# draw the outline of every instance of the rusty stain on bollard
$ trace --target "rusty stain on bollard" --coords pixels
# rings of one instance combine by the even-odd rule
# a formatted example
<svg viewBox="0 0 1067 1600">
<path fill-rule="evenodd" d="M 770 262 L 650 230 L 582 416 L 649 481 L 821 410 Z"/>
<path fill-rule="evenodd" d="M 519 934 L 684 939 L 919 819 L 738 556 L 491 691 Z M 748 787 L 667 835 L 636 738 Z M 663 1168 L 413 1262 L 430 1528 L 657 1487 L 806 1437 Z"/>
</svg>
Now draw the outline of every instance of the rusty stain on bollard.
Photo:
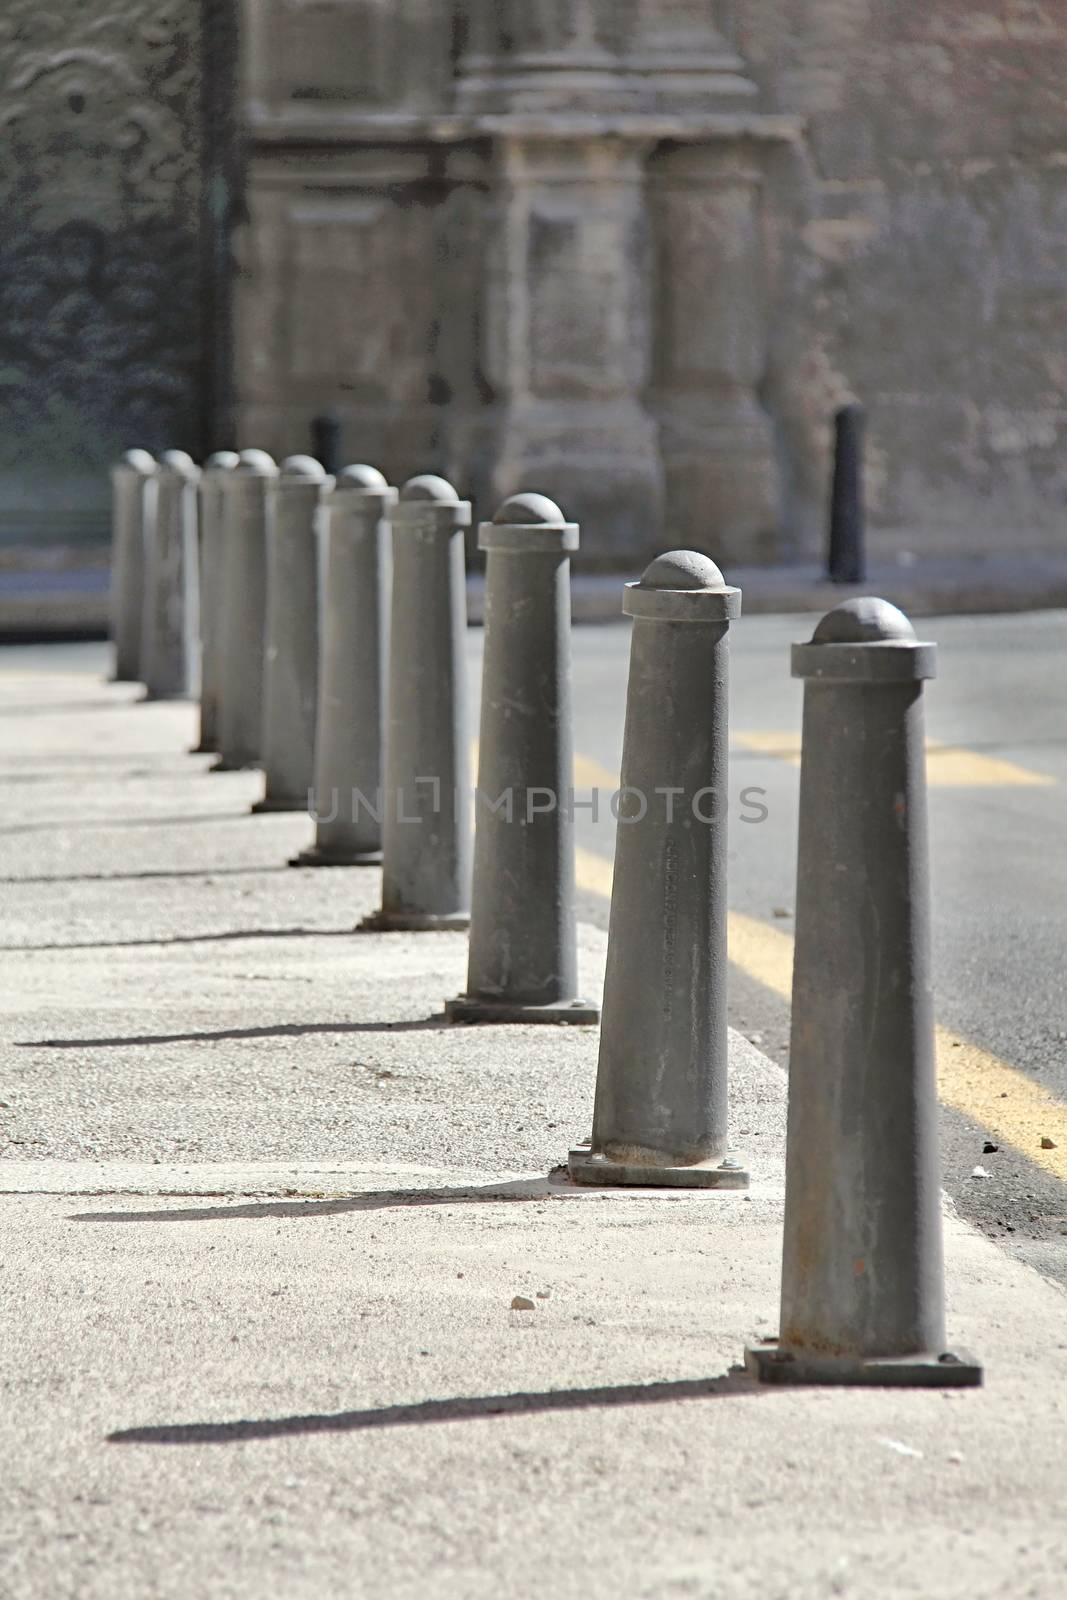
<svg viewBox="0 0 1067 1600">
<path fill-rule="evenodd" d="M 726 1012 L 728 632 L 742 599 L 707 556 L 684 549 L 661 555 L 625 593 L 623 610 L 633 618 L 616 849 L 592 1141 L 570 1151 L 570 1177 L 581 1184 L 693 1187 L 717 1190 L 747 1188 L 748 1172 L 728 1148 L 728 1038 Z"/>
<path fill-rule="evenodd" d="M 936 674 L 936 645 L 920 642 L 906 616 L 884 600 L 855 598 L 833 609 L 818 623 L 811 642 L 793 646 L 793 674 L 805 681 L 780 1336 L 746 1350 L 746 1365 L 764 1383 L 967 1386 L 981 1383 L 981 1368 L 967 1355 L 946 1348 L 934 1040 L 922 684 Z"/>
</svg>

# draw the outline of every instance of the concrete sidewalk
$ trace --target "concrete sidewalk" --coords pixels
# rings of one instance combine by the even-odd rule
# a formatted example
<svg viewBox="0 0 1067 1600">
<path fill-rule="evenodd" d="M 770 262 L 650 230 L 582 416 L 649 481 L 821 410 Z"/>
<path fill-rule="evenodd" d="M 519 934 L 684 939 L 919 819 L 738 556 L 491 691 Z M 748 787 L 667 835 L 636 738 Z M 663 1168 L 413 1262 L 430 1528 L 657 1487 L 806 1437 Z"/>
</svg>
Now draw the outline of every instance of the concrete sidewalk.
<svg viewBox="0 0 1067 1600">
<path fill-rule="evenodd" d="M 747 1340 L 774 1330 L 780 1243 L 785 1082 L 778 1068 L 733 1036 L 735 1140 L 753 1169 L 750 1195 L 577 1193 L 549 1174 L 588 1127 L 596 1065 L 595 1029 L 448 1029 L 441 1002 L 462 987 L 466 945 L 459 935 L 371 936 L 350 931 L 378 895 L 375 871 L 291 871 L 283 863 L 311 832 L 307 818 L 246 815 L 262 781 L 252 774 L 206 775 L 207 758 L 186 756 L 196 720 L 190 707 L 133 704 L 137 692 L 77 674 L 0 671 L 0 1033 L 2 1304 L 0 1595 L 5 1600 L 371 1597 L 745 1597 L 1061 1597 L 1067 1569 L 1067 1296 L 954 1219 L 946 1217 L 951 1338 L 986 1361 L 983 1392 L 760 1392 L 734 1370 Z M 604 936 L 582 930 L 586 985 L 599 989 Z"/>
</svg>

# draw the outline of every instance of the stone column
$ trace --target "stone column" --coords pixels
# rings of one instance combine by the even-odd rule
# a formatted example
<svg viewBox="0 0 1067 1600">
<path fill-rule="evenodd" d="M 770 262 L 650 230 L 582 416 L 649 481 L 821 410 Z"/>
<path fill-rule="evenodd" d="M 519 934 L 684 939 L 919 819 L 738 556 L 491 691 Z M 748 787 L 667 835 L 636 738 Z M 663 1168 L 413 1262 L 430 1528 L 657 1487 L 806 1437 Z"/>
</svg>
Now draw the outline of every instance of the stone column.
<svg viewBox="0 0 1067 1600">
<path fill-rule="evenodd" d="M 757 146 L 751 141 L 732 139 L 661 150 L 650 166 L 649 187 L 657 254 L 652 411 L 657 421 L 666 482 L 666 525 L 669 539 L 713 553 L 726 564 L 774 559 L 778 514 L 777 474 L 771 424 L 756 395 L 765 367 L 766 322 L 758 209 L 761 175 Z"/>
<path fill-rule="evenodd" d="M 485 5 L 471 7 L 473 15 L 459 83 L 459 103 L 464 110 L 500 111 L 596 109 L 600 104 L 618 105 L 621 91 L 616 45 L 621 31 L 617 0 L 490 0 Z"/>
<path fill-rule="evenodd" d="M 605 530 L 605 544 L 586 551 L 586 565 L 642 554 L 659 534 L 662 486 L 654 424 L 642 404 L 650 334 L 647 243 L 643 198 L 644 140 L 588 134 L 569 135 L 563 130 L 550 136 L 508 131 L 500 134 L 501 209 L 488 283 L 490 376 L 503 403 L 492 492 L 504 500 L 530 482 L 546 485 L 587 527 Z"/>
<path fill-rule="evenodd" d="M 719 28 L 719 0 L 630 0 L 624 69 L 630 79 L 631 93 L 644 108 L 692 109 L 704 113 L 713 110 L 742 109 L 755 102 L 757 87 L 745 74 L 743 61 L 730 46 Z"/>
</svg>

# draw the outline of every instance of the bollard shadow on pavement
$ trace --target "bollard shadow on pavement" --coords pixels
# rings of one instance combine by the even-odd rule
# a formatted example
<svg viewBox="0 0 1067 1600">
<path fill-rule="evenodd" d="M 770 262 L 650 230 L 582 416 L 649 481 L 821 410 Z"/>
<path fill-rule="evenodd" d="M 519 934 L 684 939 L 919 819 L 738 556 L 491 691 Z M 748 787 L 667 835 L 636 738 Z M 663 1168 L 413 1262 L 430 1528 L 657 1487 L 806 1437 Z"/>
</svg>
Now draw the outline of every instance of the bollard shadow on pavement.
<svg viewBox="0 0 1067 1600">
<path fill-rule="evenodd" d="M 741 1368 L 734 1367 L 722 1376 L 651 1383 L 540 1391 L 484 1396 L 469 1396 L 329 1414 L 313 1414 L 254 1420 L 162 1425 L 118 1430 L 106 1436 L 108 1443 L 181 1445 L 186 1444 L 235 1443 L 313 1433 L 348 1432 L 515 1415 L 671 1403 L 679 1401 L 748 1396 L 754 1398 L 765 1392 Z"/>
<path fill-rule="evenodd" d="M 282 928 L 231 929 L 213 932 L 122 940 L 100 940 L 90 941 L 0 945 L 0 954 L 86 950 L 127 949 L 262 939 L 278 939 L 355 937 L 352 927 L 338 928 L 310 928 L 298 926 Z"/>
<path fill-rule="evenodd" d="M 572 1186 L 561 1168 L 546 1176 L 516 1179 L 482 1185 L 470 1185 L 414 1190 L 380 1190 L 323 1199 L 290 1199 L 254 1202 L 250 1204 L 141 1211 L 91 1212 L 70 1215 L 69 1221 L 118 1223 L 135 1222 L 254 1220 L 277 1218 L 317 1218 L 354 1212 L 466 1203 L 543 1201 L 554 1198 L 585 1198 L 587 1193 Z"/>
<path fill-rule="evenodd" d="M 223 876 L 244 876 L 274 873 L 288 873 L 288 866 L 272 863 L 257 866 L 151 869 L 129 872 L 106 872 L 25 876 L 0 876 L 0 885 L 21 886 L 36 886 L 57 884 L 94 883 L 108 884 L 154 880 L 187 879 L 211 879 Z"/>
<path fill-rule="evenodd" d="M 452 1025 L 442 1012 L 424 1018 L 393 1021 L 300 1023 L 296 1022 L 210 1031 L 61 1040 L 57 1039 L 16 1041 L 16 1048 L 41 1049 L 72 1049 L 115 1048 L 146 1045 L 209 1042 L 247 1039 L 297 1037 L 328 1034 L 352 1034 L 402 1032 L 432 1030 L 452 1030 Z"/>
</svg>

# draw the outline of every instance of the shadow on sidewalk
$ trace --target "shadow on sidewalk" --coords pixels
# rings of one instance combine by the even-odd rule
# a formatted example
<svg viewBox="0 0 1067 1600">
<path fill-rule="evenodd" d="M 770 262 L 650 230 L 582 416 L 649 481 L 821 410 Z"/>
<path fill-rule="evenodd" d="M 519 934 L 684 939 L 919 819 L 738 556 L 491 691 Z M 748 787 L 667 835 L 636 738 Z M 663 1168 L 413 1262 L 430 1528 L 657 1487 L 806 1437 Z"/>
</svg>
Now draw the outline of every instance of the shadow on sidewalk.
<svg viewBox="0 0 1067 1600">
<path fill-rule="evenodd" d="M 379 1022 L 289 1023 L 201 1032 L 93 1038 L 88 1039 L 16 1041 L 16 1048 L 39 1049 L 84 1049 L 266 1038 L 299 1037 L 311 1035 L 376 1033 L 430 1030 L 455 1030 L 456 1026 L 441 1013 L 427 1018 Z"/>
<path fill-rule="evenodd" d="M 62 875 L 16 876 L 0 877 L 0 885 L 23 885 L 36 886 L 57 884 L 138 882 L 149 880 L 190 879 L 198 878 L 207 880 L 222 876 L 286 873 L 290 870 L 287 864 L 272 863 L 261 866 L 220 867 L 207 867 L 192 869 L 153 869 L 131 872 L 106 872 Z M 341 870 L 366 871 L 365 867 Z"/>
<path fill-rule="evenodd" d="M 553 1174 L 486 1184 L 422 1190 L 380 1190 L 322 1200 L 276 1200 L 237 1205 L 180 1208 L 167 1210 L 96 1212 L 73 1214 L 66 1220 L 84 1222 L 138 1222 L 248 1220 L 319 1217 L 396 1208 L 469 1203 L 544 1201 L 551 1198 L 585 1197 L 585 1193 L 571 1184 L 564 1175 L 564 1169 L 556 1169 Z"/>
<path fill-rule="evenodd" d="M 357 930 L 350 926 L 342 929 L 320 929 L 301 927 L 272 929 L 230 930 L 208 933 L 126 940 L 0 945 L 0 953 L 20 953 L 120 949 L 195 944 L 203 942 L 236 941 L 262 939 L 347 937 L 356 940 Z"/>
<path fill-rule="evenodd" d="M 356 1431 L 514 1415 L 647 1405 L 736 1396 L 756 1397 L 765 1391 L 741 1369 L 733 1368 L 723 1376 L 652 1383 L 514 1393 L 507 1395 L 461 1397 L 373 1409 L 257 1420 L 167 1425 L 126 1429 L 108 1434 L 107 1442 L 122 1444 L 191 1444 L 228 1443 L 314 1433 Z"/>
</svg>

